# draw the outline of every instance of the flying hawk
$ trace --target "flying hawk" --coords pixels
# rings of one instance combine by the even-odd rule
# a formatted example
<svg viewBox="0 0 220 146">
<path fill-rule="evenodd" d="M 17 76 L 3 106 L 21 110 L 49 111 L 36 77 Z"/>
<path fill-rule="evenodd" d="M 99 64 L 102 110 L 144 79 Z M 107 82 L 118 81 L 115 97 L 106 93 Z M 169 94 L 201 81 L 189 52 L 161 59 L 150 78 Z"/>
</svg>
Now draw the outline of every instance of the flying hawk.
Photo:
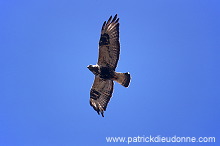
<svg viewBox="0 0 220 146">
<path fill-rule="evenodd" d="M 99 115 L 101 113 L 104 118 L 104 112 L 106 109 L 109 101 L 112 96 L 114 83 L 112 82 L 115 81 L 124 86 L 124 87 L 128 87 L 130 82 L 131 77 L 129 73 L 120 73 L 115 71 L 119 58 L 120 51 L 119 34 L 119 18 L 117 18 L 117 13 L 112 20 L 112 16 L 109 18 L 107 22 L 105 21 L 102 27 L 101 31 L 101 35 L 99 43 L 99 55 L 97 65 L 90 65 L 86 67 L 95 75 L 95 79 L 91 89 L 90 92 L 90 104 Z"/>
</svg>

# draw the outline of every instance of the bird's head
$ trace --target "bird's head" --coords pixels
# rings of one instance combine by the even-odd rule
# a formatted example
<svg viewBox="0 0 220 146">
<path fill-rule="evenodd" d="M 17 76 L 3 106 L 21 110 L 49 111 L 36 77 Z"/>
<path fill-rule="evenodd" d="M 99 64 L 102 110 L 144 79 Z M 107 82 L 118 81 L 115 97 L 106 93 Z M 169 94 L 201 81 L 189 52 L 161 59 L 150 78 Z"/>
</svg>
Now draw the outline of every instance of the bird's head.
<svg viewBox="0 0 220 146">
<path fill-rule="evenodd" d="M 93 67 L 93 65 L 88 65 L 87 67 L 90 71 Z"/>
<path fill-rule="evenodd" d="M 97 65 L 88 65 L 87 67 L 94 75 L 98 75 L 99 73 L 99 66 Z"/>
</svg>

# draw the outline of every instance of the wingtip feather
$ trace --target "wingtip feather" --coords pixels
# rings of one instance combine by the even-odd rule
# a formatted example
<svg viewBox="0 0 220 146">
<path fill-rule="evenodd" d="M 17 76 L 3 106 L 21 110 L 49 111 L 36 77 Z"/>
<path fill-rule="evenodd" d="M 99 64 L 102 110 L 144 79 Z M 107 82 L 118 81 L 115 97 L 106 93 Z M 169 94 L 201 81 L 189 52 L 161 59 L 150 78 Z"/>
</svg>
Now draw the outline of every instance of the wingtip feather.
<svg viewBox="0 0 220 146">
<path fill-rule="evenodd" d="M 116 14 L 113 19 L 112 22 L 114 22 L 117 18 L 117 14 Z"/>
<path fill-rule="evenodd" d="M 102 29 L 103 30 L 106 23 L 106 20 L 103 24 Z"/>
<path fill-rule="evenodd" d="M 107 24 L 109 24 L 112 18 L 112 17 L 111 15 L 107 22 Z"/>
<path fill-rule="evenodd" d="M 101 112 L 102 117 L 104 117 L 104 112 Z"/>
<path fill-rule="evenodd" d="M 117 20 L 116 19 L 115 23 L 118 23 L 119 19 L 118 17 Z"/>
</svg>

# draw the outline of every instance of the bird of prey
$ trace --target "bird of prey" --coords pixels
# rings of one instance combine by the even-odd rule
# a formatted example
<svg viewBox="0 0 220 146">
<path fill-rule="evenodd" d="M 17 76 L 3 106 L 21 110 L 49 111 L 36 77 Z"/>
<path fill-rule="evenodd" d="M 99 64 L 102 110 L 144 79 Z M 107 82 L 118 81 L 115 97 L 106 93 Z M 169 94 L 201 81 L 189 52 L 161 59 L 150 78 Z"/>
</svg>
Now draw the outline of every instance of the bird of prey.
<svg viewBox="0 0 220 146">
<path fill-rule="evenodd" d="M 102 27 L 101 32 L 101 36 L 99 42 L 99 52 L 98 61 L 96 65 L 90 65 L 86 67 L 95 75 L 95 77 L 94 82 L 90 91 L 90 104 L 98 114 L 101 114 L 104 118 L 104 111 L 106 111 L 107 106 L 112 96 L 114 85 L 113 81 L 115 81 L 125 87 L 128 87 L 130 82 L 131 77 L 129 72 L 124 73 L 120 73 L 115 71 L 119 58 L 120 51 L 119 34 L 119 18 L 117 18 L 117 13 L 112 20 L 112 16 L 109 18 L 107 22 L 105 21 Z"/>
</svg>

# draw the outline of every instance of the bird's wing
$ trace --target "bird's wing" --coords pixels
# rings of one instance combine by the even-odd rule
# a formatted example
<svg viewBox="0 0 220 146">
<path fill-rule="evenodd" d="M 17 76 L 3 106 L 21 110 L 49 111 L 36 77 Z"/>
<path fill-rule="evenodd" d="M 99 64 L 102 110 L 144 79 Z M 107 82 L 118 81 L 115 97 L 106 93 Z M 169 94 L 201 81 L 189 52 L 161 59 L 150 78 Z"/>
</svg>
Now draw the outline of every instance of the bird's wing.
<svg viewBox="0 0 220 146">
<path fill-rule="evenodd" d="M 97 112 L 99 114 L 101 113 L 104 118 L 104 112 L 106 109 L 111 97 L 112 97 L 113 89 L 114 84 L 112 80 L 106 80 L 99 78 L 101 77 L 96 76 L 94 82 L 90 91 L 90 104 Z"/>
<path fill-rule="evenodd" d="M 112 15 L 107 22 L 105 21 L 102 27 L 100 40 L 99 43 L 99 52 L 98 63 L 96 63 L 100 66 L 106 67 L 110 67 L 113 69 L 115 69 L 117 65 L 119 58 L 120 51 L 119 34 L 119 18 L 117 18 L 117 13 L 112 20 Z"/>
</svg>

